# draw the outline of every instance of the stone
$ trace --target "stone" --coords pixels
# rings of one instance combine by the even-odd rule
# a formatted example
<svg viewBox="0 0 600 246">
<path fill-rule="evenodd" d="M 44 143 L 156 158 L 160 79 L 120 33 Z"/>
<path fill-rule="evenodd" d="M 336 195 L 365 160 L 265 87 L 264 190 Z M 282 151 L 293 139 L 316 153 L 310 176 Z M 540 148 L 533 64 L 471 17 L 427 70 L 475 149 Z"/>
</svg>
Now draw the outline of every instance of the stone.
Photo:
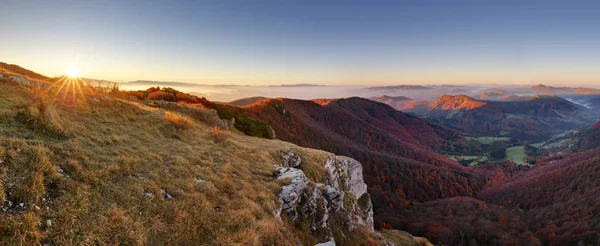
<svg viewBox="0 0 600 246">
<path fill-rule="evenodd" d="M 46 221 L 46 226 L 48 227 L 52 227 L 52 220 L 48 219 Z"/>
<path fill-rule="evenodd" d="M 302 156 L 295 150 L 280 151 L 282 158 L 282 166 L 275 165 L 278 179 L 289 179 L 290 183 L 282 187 L 277 197 L 281 207 L 273 212 L 278 219 L 284 212 L 293 221 L 300 219 L 309 223 L 310 228 L 313 233 L 321 235 L 320 240 L 335 244 L 332 240 L 333 234 L 329 224 L 329 219 L 332 214 L 339 214 L 348 219 L 343 223 L 348 231 L 354 230 L 358 225 L 374 232 L 373 225 L 373 210 L 370 198 L 362 174 L 362 164 L 350 158 L 331 155 L 324 164 L 325 172 L 324 183 L 311 182 L 306 176 L 303 171 L 297 168 L 302 162 Z M 350 196 L 349 200 L 344 198 Z"/>
<path fill-rule="evenodd" d="M 317 244 L 314 246 L 336 246 L 335 241 L 331 240 L 333 241 L 330 241 L 322 243 Z"/>
<path fill-rule="evenodd" d="M 18 76 L 10 76 L 11 80 L 16 83 L 23 86 L 32 86 L 32 82 L 22 77 Z"/>
<path fill-rule="evenodd" d="M 285 167 L 299 167 L 302 162 L 302 157 L 300 153 L 298 151 L 294 150 L 287 150 L 281 152 L 282 160 L 282 166 Z"/>
</svg>

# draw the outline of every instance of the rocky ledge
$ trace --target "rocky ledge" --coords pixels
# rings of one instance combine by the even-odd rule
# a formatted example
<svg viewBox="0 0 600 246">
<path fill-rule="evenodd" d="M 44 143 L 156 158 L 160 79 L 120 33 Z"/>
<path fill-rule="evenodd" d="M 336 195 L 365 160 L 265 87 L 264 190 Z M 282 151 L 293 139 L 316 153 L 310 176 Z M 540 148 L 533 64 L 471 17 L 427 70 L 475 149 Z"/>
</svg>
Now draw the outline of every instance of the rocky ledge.
<svg viewBox="0 0 600 246">
<path fill-rule="evenodd" d="M 283 186 L 278 196 L 280 207 L 275 213 L 280 217 L 283 211 L 293 222 L 307 223 L 313 235 L 317 235 L 321 242 L 334 242 L 334 230 L 352 231 L 360 227 L 373 232 L 373 211 L 370 197 L 367 191 L 367 186 L 363 179 L 361 163 L 350 158 L 330 155 L 323 164 L 325 170 L 324 183 L 319 183 L 309 180 L 300 167 L 304 165 L 300 152 L 293 150 L 281 152 L 282 163 L 275 165 L 278 179 L 290 181 L 287 185 Z"/>
</svg>

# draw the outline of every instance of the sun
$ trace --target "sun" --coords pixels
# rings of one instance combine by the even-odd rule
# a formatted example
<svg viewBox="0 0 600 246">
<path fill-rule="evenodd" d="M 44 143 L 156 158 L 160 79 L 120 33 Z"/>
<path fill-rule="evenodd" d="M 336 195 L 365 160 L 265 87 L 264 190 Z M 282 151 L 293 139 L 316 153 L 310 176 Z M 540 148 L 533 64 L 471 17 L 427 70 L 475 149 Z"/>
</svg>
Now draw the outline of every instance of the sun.
<svg viewBox="0 0 600 246">
<path fill-rule="evenodd" d="M 75 78 L 79 75 L 79 68 L 74 64 L 70 65 L 65 71 L 65 73 L 68 77 Z"/>
</svg>

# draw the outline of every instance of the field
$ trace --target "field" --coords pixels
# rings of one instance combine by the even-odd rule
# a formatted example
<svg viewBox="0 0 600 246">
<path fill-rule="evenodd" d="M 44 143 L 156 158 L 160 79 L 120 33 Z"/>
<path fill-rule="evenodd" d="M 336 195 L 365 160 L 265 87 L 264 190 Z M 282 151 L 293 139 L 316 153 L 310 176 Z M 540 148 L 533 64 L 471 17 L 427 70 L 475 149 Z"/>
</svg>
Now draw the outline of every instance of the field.
<svg viewBox="0 0 600 246">
<path fill-rule="evenodd" d="M 475 140 L 483 144 L 491 144 L 496 141 L 507 141 L 511 139 L 510 137 L 464 137 L 468 140 Z"/>
<path fill-rule="evenodd" d="M 526 156 L 524 146 L 515 146 L 517 147 L 513 147 L 507 148 L 506 153 L 507 157 L 506 157 L 508 160 L 513 162 L 518 165 L 529 165 L 523 161 Z"/>
</svg>

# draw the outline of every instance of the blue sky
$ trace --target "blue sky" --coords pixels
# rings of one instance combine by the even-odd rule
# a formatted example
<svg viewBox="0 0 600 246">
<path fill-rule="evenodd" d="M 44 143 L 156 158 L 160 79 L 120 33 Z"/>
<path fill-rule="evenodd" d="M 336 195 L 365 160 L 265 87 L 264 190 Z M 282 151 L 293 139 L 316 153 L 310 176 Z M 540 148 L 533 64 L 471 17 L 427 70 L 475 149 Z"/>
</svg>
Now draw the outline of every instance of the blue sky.
<svg viewBox="0 0 600 246">
<path fill-rule="evenodd" d="M 183 81 L 211 84 L 283 84 L 287 83 L 360 84 L 378 85 L 391 84 L 472 83 L 531 83 L 597 85 L 600 78 L 597 66 L 600 62 L 599 1 L 272 1 L 67 1 L 9 1 L 3 1 L 0 10 L 0 61 L 12 63 L 49 75 L 59 75 L 72 63 L 77 63 L 82 76 L 114 80 L 133 80 L 137 79 Z"/>
</svg>

